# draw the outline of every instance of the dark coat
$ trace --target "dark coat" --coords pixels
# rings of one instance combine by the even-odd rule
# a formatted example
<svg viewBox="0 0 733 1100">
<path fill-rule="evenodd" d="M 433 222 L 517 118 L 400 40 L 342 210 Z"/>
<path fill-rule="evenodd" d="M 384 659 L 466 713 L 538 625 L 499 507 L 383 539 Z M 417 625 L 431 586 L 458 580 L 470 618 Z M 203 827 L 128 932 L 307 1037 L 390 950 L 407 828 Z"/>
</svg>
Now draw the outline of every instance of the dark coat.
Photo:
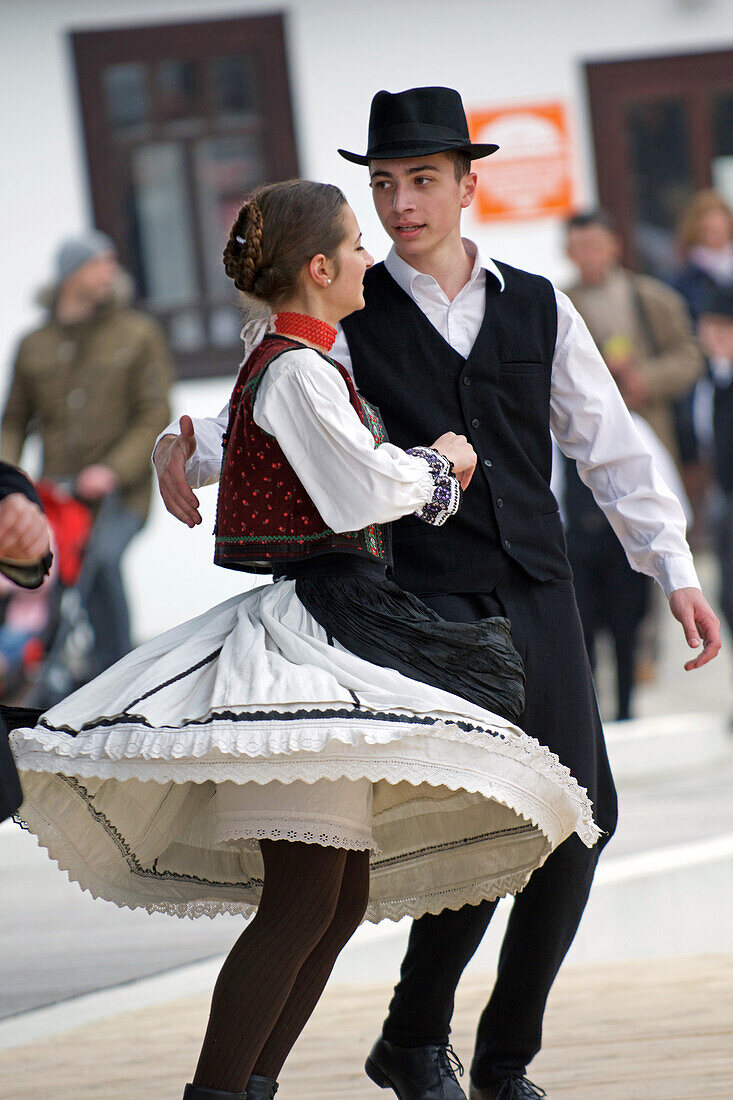
<svg viewBox="0 0 733 1100">
<path fill-rule="evenodd" d="M 144 519 L 147 513 L 151 494 L 151 452 L 157 436 L 170 419 L 167 395 L 172 375 L 172 364 L 164 335 L 154 320 L 137 311 L 110 304 L 100 307 L 86 320 L 73 325 L 60 322 L 52 314 L 41 327 L 28 334 L 20 343 L 2 423 L 1 455 L 4 460 L 17 463 L 27 436 L 35 424 L 43 442 L 43 477 L 74 478 L 87 466 L 103 463 L 117 474 L 121 504 Z"/>
</svg>

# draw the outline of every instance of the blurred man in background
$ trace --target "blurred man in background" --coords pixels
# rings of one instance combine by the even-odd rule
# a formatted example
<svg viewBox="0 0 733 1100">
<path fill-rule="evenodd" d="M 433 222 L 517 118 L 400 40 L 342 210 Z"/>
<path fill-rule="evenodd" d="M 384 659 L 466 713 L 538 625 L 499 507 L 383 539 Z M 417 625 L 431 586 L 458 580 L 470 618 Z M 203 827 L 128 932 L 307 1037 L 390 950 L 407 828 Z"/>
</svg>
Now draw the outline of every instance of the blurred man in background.
<svg viewBox="0 0 733 1100">
<path fill-rule="evenodd" d="M 21 340 L 2 424 L 0 455 L 9 462 L 17 462 L 28 434 L 38 431 L 43 447 L 43 477 L 73 482 L 76 494 L 103 516 L 96 548 L 101 560 L 89 598 L 88 614 L 95 634 L 95 673 L 107 667 L 131 649 L 129 617 L 120 569 L 122 555 L 132 538 L 143 527 L 149 506 L 151 489 L 150 452 L 157 435 L 169 420 L 168 393 L 173 371 L 170 356 L 162 331 L 149 317 L 128 307 L 129 293 L 110 237 L 95 230 L 64 242 L 57 252 L 54 282 L 48 298 L 48 317 L 42 326 Z"/>
<path fill-rule="evenodd" d="M 689 314 L 682 297 L 659 280 L 627 270 L 620 263 L 621 245 L 609 216 L 601 210 L 576 214 L 566 222 L 566 252 L 578 271 L 578 280 L 566 292 L 582 316 L 613 375 L 629 409 L 644 417 L 666 448 L 676 457 L 677 451 L 672 402 L 690 390 L 703 371 L 703 360 L 693 335 Z"/>
<path fill-rule="evenodd" d="M 677 460 L 674 400 L 689 392 L 703 371 L 703 359 L 693 335 L 688 311 L 682 298 L 659 280 L 627 270 L 620 264 L 621 244 L 609 216 L 601 210 L 576 214 L 566 224 L 566 251 L 578 271 L 578 281 L 566 291 L 585 321 L 631 412 L 643 418 L 652 430 L 653 449 L 663 447 Z M 635 679 L 653 679 L 659 655 L 657 639 L 662 612 L 660 602 L 647 578 L 631 569 L 621 547 L 571 463 L 565 470 L 565 497 L 564 518 L 578 604 L 591 666 L 595 664 L 595 643 L 598 632 L 607 631 L 613 639 L 617 678 L 617 718 L 625 719 L 631 716 L 631 696 Z"/>
</svg>

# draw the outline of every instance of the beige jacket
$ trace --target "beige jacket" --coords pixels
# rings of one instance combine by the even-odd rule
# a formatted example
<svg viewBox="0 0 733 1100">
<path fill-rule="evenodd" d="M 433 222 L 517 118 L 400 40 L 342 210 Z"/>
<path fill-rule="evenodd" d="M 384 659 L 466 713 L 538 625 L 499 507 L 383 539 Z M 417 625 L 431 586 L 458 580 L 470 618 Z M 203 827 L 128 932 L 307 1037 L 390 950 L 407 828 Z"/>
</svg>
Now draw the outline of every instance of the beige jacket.
<svg viewBox="0 0 733 1100">
<path fill-rule="evenodd" d="M 36 430 L 43 441 L 43 476 L 72 479 L 88 465 L 106 464 L 118 475 L 122 503 L 145 518 L 151 495 L 151 453 L 156 437 L 169 421 L 168 392 L 173 373 L 171 359 L 162 330 L 149 316 L 129 308 L 111 304 L 100 307 L 87 321 L 72 325 L 61 324 L 52 315 L 47 323 L 21 340 L 0 434 L 0 456 L 8 462 L 17 463 L 27 435 Z"/>
<path fill-rule="evenodd" d="M 649 401 L 636 410 L 650 425 L 665 446 L 676 458 L 678 450 L 673 418 L 672 402 L 689 391 L 704 370 L 704 359 L 695 339 L 686 303 L 678 293 L 657 279 L 616 268 L 602 287 L 587 287 L 581 284 L 570 287 L 567 293 L 583 318 L 602 353 L 608 340 L 619 336 L 628 339 L 649 391 Z"/>
</svg>

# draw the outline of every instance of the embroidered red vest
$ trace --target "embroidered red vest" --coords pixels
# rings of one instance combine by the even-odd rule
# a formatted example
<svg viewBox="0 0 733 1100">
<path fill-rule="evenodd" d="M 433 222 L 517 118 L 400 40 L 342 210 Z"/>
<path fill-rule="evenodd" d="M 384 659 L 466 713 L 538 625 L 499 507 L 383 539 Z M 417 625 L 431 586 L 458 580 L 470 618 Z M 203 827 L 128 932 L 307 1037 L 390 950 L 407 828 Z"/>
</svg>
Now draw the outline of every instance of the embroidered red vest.
<svg viewBox="0 0 733 1100">
<path fill-rule="evenodd" d="M 287 337 L 268 335 L 243 364 L 230 400 L 228 427 L 223 439 L 224 453 L 220 478 L 215 531 L 215 564 L 255 573 L 272 573 L 274 563 L 284 563 L 330 552 L 345 552 L 389 562 L 388 544 L 383 527 L 375 524 L 360 531 L 336 533 L 326 525 L 276 440 L 258 427 L 253 418 L 253 406 L 257 388 L 270 364 L 286 351 L 305 346 Z M 324 354 L 323 358 L 339 372 L 348 389 L 350 400 L 362 423 L 370 429 L 376 446 L 387 438 L 377 412 L 360 397 L 348 372 L 338 363 Z"/>
</svg>

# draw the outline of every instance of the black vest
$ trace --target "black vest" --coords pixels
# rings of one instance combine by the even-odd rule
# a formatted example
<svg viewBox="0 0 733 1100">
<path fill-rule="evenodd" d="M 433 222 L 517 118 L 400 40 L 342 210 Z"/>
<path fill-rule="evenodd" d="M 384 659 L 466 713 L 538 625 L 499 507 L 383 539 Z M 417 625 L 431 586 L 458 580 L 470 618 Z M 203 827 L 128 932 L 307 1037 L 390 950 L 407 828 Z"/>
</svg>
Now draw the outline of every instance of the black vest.
<svg viewBox="0 0 733 1100">
<path fill-rule="evenodd" d="M 487 272 L 486 305 L 482 327 L 467 359 L 462 358 L 438 333 L 411 298 L 394 281 L 381 263 L 366 272 L 364 308 L 342 321 L 360 393 L 380 409 L 390 440 L 401 448 L 431 443 L 447 430 L 468 436 L 479 456 L 478 467 L 457 515 L 444 527 L 434 528 L 410 515 L 393 524 L 394 579 L 406 589 L 421 595 L 492 591 L 510 557 L 537 580 L 571 577 L 557 503 L 549 487 L 552 457 L 549 424 L 550 383 L 557 328 L 555 291 L 546 279 L 500 264 L 506 290 Z"/>
</svg>

